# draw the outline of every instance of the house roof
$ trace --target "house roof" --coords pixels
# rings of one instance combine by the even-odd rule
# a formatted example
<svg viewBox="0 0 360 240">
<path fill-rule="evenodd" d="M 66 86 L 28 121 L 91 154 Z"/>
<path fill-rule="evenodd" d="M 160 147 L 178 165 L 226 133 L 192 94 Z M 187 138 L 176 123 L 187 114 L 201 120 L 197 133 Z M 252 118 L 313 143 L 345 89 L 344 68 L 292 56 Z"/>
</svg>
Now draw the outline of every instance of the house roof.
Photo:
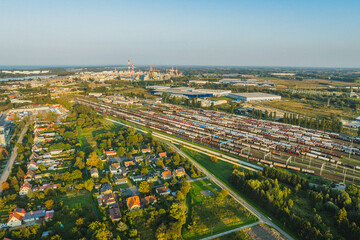
<svg viewBox="0 0 360 240">
<path fill-rule="evenodd" d="M 128 198 L 127 199 L 127 205 L 129 209 L 132 209 L 134 207 L 140 207 L 140 198 L 137 196 L 133 196 Z"/>
<path fill-rule="evenodd" d="M 15 208 L 17 209 L 13 209 L 15 210 L 9 214 L 9 220 L 7 221 L 10 221 L 13 217 L 20 221 L 22 221 L 24 217 L 25 213 L 25 210 L 21 208 Z"/>
<path fill-rule="evenodd" d="M 112 191 L 111 186 L 109 183 L 105 183 L 101 185 L 100 189 L 100 193 L 103 193 L 109 190 Z"/>
<path fill-rule="evenodd" d="M 45 216 L 45 212 L 47 211 L 44 210 L 37 210 L 39 211 L 34 211 L 26 212 L 25 215 L 24 220 L 34 218 L 38 218 L 43 217 Z"/>
<path fill-rule="evenodd" d="M 167 155 L 167 153 L 165 152 L 161 152 L 163 153 L 159 153 L 159 157 L 166 157 Z"/>
<path fill-rule="evenodd" d="M 115 208 L 110 208 L 109 210 L 109 214 L 110 218 L 114 220 L 122 218 L 121 217 L 121 213 L 119 208 L 117 207 L 113 207 Z"/>
<path fill-rule="evenodd" d="M 111 203 L 117 200 L 116 199 L 116 198 L 114 194 L 112 193 L 107 193 L 109 194 L 105 194 L 102 198 L 102 201 L 106 204 Z"/>
<path fill-rule="evenodd" d="M 181 167 L 181 168 L 176 169 L 175 172 L 176 176 L 180 176 L 185 175 L 185 169 Z"/>
<path fill-rule="evenodd" d="M 162 186 L 164 187 L 160 187 L 156 188 L 157 193 L 159 194 L 163 193 L 170 192 L 170 189 L 166 186 Z"/>
<path fill-rule="evenodd" d="M 142 203 L 145 204 L 156 202 L 156 197 L 152 195 L 148 196 L 147 196 L 142 199 Z"/>
<path fill-rule="evenodd" d="M 170 178 L 171 176 L 171 171 L 169 170 L 167 171 L 162 172 L 163 179 L 164 178 Z"/>
<path fill-rule="evenodd" d="M 127 161 L 125 162 L 124 163 L 125 166 L 135 165 L 136 164 L 132 161 Z"/>
<path fill-rule="evenodd" d="M 51 211 L 46 211 L 45 216 L 45 218 L 52 218 L 54 215 L 54 210 L 49 210 Z"/>
<path fill-rule="evenodd" d="M 22 191 L 22 189 L 26 188 L 30 188 L 31 190 L 32 186 L 30 183 L 26 182 L 23 182 L 25 183 L 21 186 L 20 191 Z"/>
</svg>

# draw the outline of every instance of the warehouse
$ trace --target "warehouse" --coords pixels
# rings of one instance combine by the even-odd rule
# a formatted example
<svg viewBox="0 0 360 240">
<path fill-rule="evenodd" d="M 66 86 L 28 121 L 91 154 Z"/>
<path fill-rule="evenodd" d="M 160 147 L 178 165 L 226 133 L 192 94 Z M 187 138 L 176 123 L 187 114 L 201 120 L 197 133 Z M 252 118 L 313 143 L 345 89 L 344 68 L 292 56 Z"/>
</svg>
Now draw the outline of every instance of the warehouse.
<svg viewBox="0 0 360 240">
<path fill-rule="evenodd" d="M 248 102 L 255 101 L 268 101 L 277 100 L 281 100 L 281 96 L 277 95 L 270 94 L 258 92 L 254 93 L 239 93 L 229 94 L 228 97 L 242 101 Z"/>
</svg>

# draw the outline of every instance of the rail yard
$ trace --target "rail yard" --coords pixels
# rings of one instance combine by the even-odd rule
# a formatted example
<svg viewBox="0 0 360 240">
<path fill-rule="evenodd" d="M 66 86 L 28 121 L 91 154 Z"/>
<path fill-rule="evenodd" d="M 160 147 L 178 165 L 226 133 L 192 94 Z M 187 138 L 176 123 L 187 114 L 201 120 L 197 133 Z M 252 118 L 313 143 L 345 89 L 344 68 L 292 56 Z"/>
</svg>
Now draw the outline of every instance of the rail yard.
<svg viewBox="0 0 360 240">
<path fill-rule="evenodd" d="M 355 164 L 360 155 L 360 138 L 348 137 L 335 133 L 320 131 L 282 123 L 255 119 L 243 116 L 202 109 L 191 109 L 170 105 L 151 105 L 144 103 L 145 110 L 131 109 L 92 101 L 85 99 L 76 99 L 79 103 L 89 106 L 99 112 L 140 125 L 159 132 L 209 147 L 237 157 L 243 162 L 268 165 L 274 167 L 283 168 L 307 174 L 312 174 L 335 180 L 339 182 L 345 181 L 350 182 L 360 182 L 360 167 Z M 353 157 L 351 161 L 343 156 Z"/>
</svg>

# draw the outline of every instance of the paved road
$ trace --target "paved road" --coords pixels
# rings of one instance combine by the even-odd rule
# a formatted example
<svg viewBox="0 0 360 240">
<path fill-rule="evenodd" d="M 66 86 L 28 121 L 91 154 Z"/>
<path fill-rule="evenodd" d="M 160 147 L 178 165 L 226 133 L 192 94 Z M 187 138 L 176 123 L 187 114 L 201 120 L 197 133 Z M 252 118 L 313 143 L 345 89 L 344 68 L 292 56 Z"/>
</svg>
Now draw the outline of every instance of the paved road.
<svg viewBox="0 0 360 240">
<path fill-rule="evenodd" d="M 7 179 L 10 173 L 10 171 L 12 167 L 17 155 L 17 151 L 18 147 L 17 148 L 17 143 L 22 143 L 22 142 L 24 135 L 28 129 L 29 125 L 28 123 L 23 129 L 19 137 L 17 142 L 14 147 L 9 160 L 5 168 L 3 173 L 2 174 L 0 181 L 0 194 L 2 191 L 2 182 L 5 182 Z"/>
<path fill-rule="evenodd" d="M 274 223 L 264 215 L 249 204 L 243 199 L 223 183 L 217 179 L 217 178 L 196 162 L 193 160 L 179 149 L 172 143 L 168 141 L 182 142 L 187 145 L 188 143 L 180 140 L 156 133 L 152 133 L 154 137 L 164 142 L 170 146 L 182 156 L 190 160 L 194 166 L 198 168 L 201 171 L 220 187 L 224 189 L 228 190 L 230 196 L 231 196 L 239 203 L 260 220 L 260 223 L 264 223 L 274 228 L 289 240 L 293 240 L 293 238 Z M 134 127 L 111 119 L 107 119 L 115 123 L 129 127 Z M 134 128 L 140 131 L 146 133 L 148 132 L 138 128 Z M 207 149 L 202 148 L 203 151 L 212 151 Z M 198 149 L 202 147 L 196 146 Z"/>
<path fill-rule="evenodd" d="M 224 232 L 201 239 L 202 240 L 208 240 L 223 236 L 231 233 L 234 232 L 249 228 L 253 227 L 259 224 L 260 224 L 260 222 L 257 222 L 247 225 L 234 229 Z"/>
</svg>

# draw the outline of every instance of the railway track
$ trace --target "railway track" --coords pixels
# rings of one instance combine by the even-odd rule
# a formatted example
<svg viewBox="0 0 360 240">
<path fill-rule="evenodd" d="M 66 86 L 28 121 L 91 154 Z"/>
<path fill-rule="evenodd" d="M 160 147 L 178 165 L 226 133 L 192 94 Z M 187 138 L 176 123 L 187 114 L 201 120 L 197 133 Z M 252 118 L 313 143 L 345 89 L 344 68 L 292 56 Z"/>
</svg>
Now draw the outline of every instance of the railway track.
<svg viewBox="0 0 360 240">
<path fill-rule="evenodd" d="M 321 149 L 317 152 L 312 150 L 310 146 L 303 154 L 295 151 L 290 153 L 286 146 L 286 141 L 282 139 L 274 142 L 274 137 L 261 134 L 255 134 L 249 126 L 247 132 L 236 127 L 231 128 L 223 125 L 217 121 L 212 121 L 207 118 L 197 119 L 200 117 L 192 117 L 197 114 L 189 115 L 194 110 L 186 110 L 185 115 L 178 107 L 174 107 L 172 114 L 166 109 L 152 108 L 148 111 L 136 111 L 101 103 L 93 102 L 85 99 L 78 99 L 79 103 L 87 105 L 100 112 L 120 118 L 148 128 L 213 148 L 241 158 L 246 160 L 245 161 L 235 158 L 223 155 L 227 160 L 247 167 L 254 168 L 258 163 L 319 175 L 323 175 L 335 180 L 340 181 L 345 180 L 349 182 L 360 181 L 360 171 L 355 166 L 351 167 L 342 164 L 338 159 L 339 154 L 334 152 L 333 156 L 324 154 L 327 158 L 311 153 L 310 150 L 322 155 L 321 150 L 329 152 L 329 149 Z M 296 143 L 288 146 L 295 146 L 299 149 L 305 149 L 306 145 L 300 143 Z M 328 138 L 324 143 L 328 144 L 332 143 Z M 313 132 L 311 129 L 310 133 L 304 132 L 305 136 Z M 316 136 L 314 142 L 318 141 L 319 137 Z M 338 142 L 333 144 L 338 147 Z M 285 145 L 285 149 L 280 147 Z M 230 123 L 235 122 L 232 119 Z"/>
</svg>

